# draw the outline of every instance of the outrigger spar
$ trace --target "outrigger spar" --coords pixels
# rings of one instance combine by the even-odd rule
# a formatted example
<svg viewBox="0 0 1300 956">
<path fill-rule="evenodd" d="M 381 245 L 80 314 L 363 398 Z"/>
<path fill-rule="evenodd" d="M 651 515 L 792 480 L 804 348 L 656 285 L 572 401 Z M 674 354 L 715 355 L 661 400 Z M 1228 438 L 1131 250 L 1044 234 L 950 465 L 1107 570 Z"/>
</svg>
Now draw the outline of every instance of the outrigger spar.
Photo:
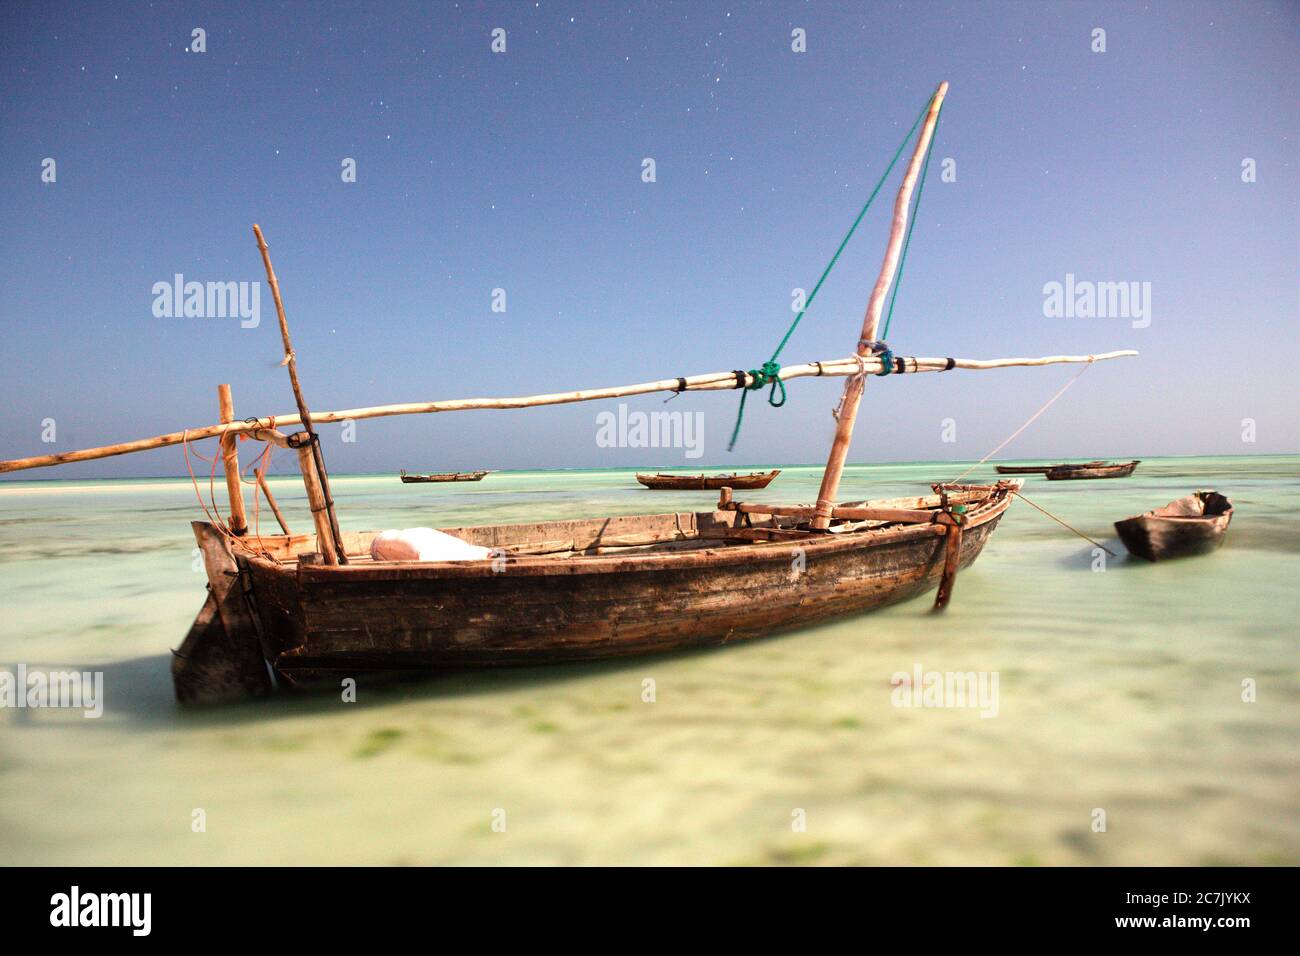
<svg viewBox="0 0 1300 956">
<path fill-rule="evenodd" d="M 947 83 L 932 95 L 896 200 L 888 243 L 853 355 L 781 368 L 775 361 L 790 334 L 763 368 L 681 376 L 637 384 L 509 398 L 476 398 L 310 412 L 303 397 L 280 292 L 260 228 L 254 228 L 275 302 L 297 412 L 236 421 L 228 386 L 219 388 L 219 423 L 111 445 L 0 462 L 0 474 L 129 454 L 218 437 L 230 501 L 230 520 L 192 523 L 209 575 L 209 595 L 172 664 L 176 694 L 182 702 L 206 702 L 269 692 L 274 683 L 291 686 L 340 675 L 586 660 L 735 641 L 883 606 L 938 588 L 937 608 L 947 603 L 958 569 L 974 562 L 1020 485 L 1017 479 L 986 485 L 933 485 L 933 495 L 837 505 L 838 488 L 867 376 L 1094 362 L 1138 354 L 1134 351 L 987 360 L 897 356 L 876 336 L 885 300 L 906 258 L 913 188 L 926 165 Z M 814 506 L 735 502 L 728 486 L 712 511 L 441 529 L 491 558 L 395 561 L 372 555 L 376 533 L 340 530 L 315 426 L 348 420 L 483 409 L 516 409 L 666 392 L 754 389 L 809 376 L 847 377 L 831 450 Z M 285 533 L 273 536 L 248 529 L 235 438 L 240 435 L 295 450 L 315 525 L 313 535 L 290 535 L 259 468 L 253 492 L 263 491 Z M 796 544 L 804 567 L 792 584 L 789 555 Z M 851 228 L 814 291 L 819 288 L 853 232 Z"/>
</svg>

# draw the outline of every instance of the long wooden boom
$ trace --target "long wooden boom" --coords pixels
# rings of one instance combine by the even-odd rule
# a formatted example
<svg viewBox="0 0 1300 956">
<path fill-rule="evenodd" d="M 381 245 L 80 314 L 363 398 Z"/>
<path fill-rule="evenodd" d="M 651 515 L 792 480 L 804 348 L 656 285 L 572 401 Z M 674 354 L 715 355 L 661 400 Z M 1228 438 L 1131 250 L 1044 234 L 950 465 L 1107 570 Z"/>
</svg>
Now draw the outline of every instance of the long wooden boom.
<svg viewBox="0 0 1300 956">
<path fill-rule="evenodd" d="M 474 398 L 418 403 L 386 405 L 311 413 L 312 422 L 316 424 L 394 416 L 485 409 L 515 409 L 631 396 L 660 392 L 723 390 L 752 385 L 754 379 L 747 372 L 721 372 L 629 385 L 508 398 Z M 302 423 L 298 413 L 200 427 L 112 445 L 48 455 L 0 461 L 0 474 L 140 452 L 231 434 L 258 432 Z M 956 368 L 978 370 L 1009 367 L 1085 363 L 1138 355 L 1133 349 L 1090 355 L 1062 355 L 1033 358 L 1011 358 L 988 360 L 937 358 L 899 358 L 905 374 L 935 372 Z M 885 373 L 878 358 L 853 357 L 782 367 L 779 372 L 780 379 L 821 376 L 842 377 L 864 373 L 878 375 Z"/>
</svg>

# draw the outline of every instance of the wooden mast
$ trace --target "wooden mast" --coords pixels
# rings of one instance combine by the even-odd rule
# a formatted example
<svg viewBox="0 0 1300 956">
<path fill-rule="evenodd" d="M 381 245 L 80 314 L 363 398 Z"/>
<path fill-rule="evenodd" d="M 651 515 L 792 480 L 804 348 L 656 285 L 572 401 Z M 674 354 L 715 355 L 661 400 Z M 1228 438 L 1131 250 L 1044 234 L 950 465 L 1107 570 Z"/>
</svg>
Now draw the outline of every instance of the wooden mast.
<svg viewBox="0 0 1300 956">
<path fill-rule="evenodd" d="M 301 424 L 308 437 L 309 455 L 299 448 L 299 459 L 314 517 L 320 509 L 324 514 L 324 525 L 331 539 L 326 547 L 326 542 L 318 541 L 318 545 L 328 564 L 347 563 L 326 470 L 318 436 L 313 427 L 310 411 L 305 402 L 296 370 L 296 356 L 292 346 L 278 281 L 272 266 L 267 245 L 259 225 L 254 224 L 253 228 L 274 300 L 285 353 L 283 364 L 287 366 Z M 317 521 L 318 539 L 322 537 L 322 523 Z M 314 468 L 315 476 L 308 475 Z"/>
<path fill-rule="evenodd" d="M 230 516 L 229 529 L 236 536 L 244 536 L 248 529 L 237 446 L 238 435 L 234 433 L 225 433 L 220 439 L 223 467 L 228 495 Z M 234 420 L 233 401 L 229 384 L 218 384 L 219 415 L 221 423 L 228 424 Z"/>
<path fill-rule="evenodd" d="M 946 81 L 941 83 L 932 98 L 919 138 L 896 199 L 892 225 L 881 269 L 868 304 L 856 352 L 865 361 L 873 360 L 870 343 L 875 341 L 880 317 L 888 291 L 893 281 L 905 233 L 912 191 L 925 158 L 948 86 Z M 828 529 L 844 465 L 851 441 L 858 409 L 865 386 L 865 376 L 859 375 L 851 378 L 846 383 L 838 415 L 836 431 L 818 495 L 811 527 L 820 530 Z"/>
</svg>

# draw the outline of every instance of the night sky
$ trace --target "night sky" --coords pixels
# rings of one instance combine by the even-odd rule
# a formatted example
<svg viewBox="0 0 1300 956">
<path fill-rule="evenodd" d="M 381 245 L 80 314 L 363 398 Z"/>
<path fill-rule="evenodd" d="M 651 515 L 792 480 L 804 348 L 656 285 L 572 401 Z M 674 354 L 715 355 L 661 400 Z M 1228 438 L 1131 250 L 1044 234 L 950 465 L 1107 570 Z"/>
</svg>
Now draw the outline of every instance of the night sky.
<svg viewBox="0 0 1300 956">
<path fill-rule="evenodd" d="M 1094 367 L 1002 457 L 1276 453 L 1300 451 L 1296 400 L 1298 86 L 1295 55 L 1298 3 L 373 3 L 76 4 L 7 2 L 0 9 L 0 326 L 0 458 L 50 453 L 215 422 L 217 383 L 232 383 L 238 417 L 291 411 L 293 403 L 251 224 L 262 224 L 281 283 L 308 401 L 315 410 L 482 395 L 518 395 L 753 367 L 768 358 L 790 322 L 792 289 L 810 289 L 907 129 L 941 79 L 951 83 L 889 339 L 896 353 L 982 358 L 1139 348 L 1142 357 Z M 359 422 L 353 444 L 324 429 L 332 472 L 501 468 L 684 465 L 682 451 L 597 447 L 597 414 L 614 403 L 515 412 L 483 412 Z M 1075 373 L 1063 366 L 871 381 L 851 460 L 975 459 L 992 449 Z M 751 399 L 738 449 L 725 452 L 738 397 L 732 392 L 628 400 L 632 410 L 705 413 L 704 466 L 824 461 L 841 382 L 796 380 L 781 410 Z M 849 355 L 880 260 L 901 163 L 782 357 L 788 363 Z M 179 275 L 197 282 L 261 282 L 261 320 L 155 315 L 154 285 Z M 1043 287 L 1075 280 L 1150 283 L 1150 318 L 1045 316 Z M 179 449 L 15 476 L 19 479 L 184 474 Z M 1255 421 L 1257 441 L 1242 442 L 1243 419 Z M 957 442 L 941 441 L 946 418 L 955 420 Z M 57 423 L 56 443 L 41 441 L 45 420 Z M 505 30 L 505 53 L 492 52 L 493 30 Z M 806 53 L 792 50 L 793 30 L 806 32 Z"/>
</svg>

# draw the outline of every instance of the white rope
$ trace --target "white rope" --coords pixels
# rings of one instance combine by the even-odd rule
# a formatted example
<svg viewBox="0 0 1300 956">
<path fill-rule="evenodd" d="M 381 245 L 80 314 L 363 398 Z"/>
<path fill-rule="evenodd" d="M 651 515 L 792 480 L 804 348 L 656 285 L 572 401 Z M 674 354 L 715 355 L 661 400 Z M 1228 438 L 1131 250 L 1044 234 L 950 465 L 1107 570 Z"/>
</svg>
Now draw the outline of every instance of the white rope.
<svg viewBox="0 0 1300 956">
<path fill-rule="evenodd" d="M 868 375 L 867 368 L 860 354 L 856 353 L 851 357 L 857 362 L 858 372 L 851 377 L 847 383 L 838 404 L 832 411 L 832 417 L 838 422 L 843 409 L 844 402 L 848 395 L 850 389 L 855 382 L 860 383 L 864 390 L 866 377 Z"/>
<path fill-rule="evenodd" d="M 1039 417 L 1077 381 L 1079 377 L 1091 367 L 1092 359 L 1089 363 L 1084 365 L 1076 375 L 1063 386 L 1042 406 L 1026 421 L 1007 438 L 986 455 L 956 478 L 950 483 L 955 484 L 971 472 L 982 465 L 1009 444 Z"/>
</svg>

